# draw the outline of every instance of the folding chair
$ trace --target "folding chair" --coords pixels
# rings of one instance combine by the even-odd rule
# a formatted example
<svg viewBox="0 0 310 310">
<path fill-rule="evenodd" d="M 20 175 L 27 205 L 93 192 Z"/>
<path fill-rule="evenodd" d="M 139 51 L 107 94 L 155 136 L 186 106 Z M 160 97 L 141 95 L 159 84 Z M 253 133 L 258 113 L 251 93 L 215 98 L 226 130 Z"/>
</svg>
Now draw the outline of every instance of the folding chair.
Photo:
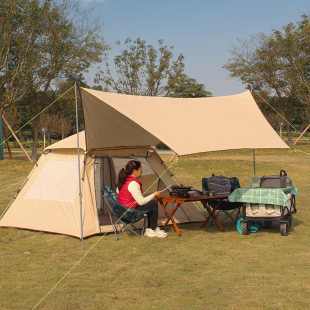
<svg viewBox="0 0 310 310">
<path fill-rule="evenodd" d="M 115 233 L 116 237 L 116 242 L 125 230 L 129 230 L 135 234 L 142 238 L 144 234 L 146 224 L 147 214 L 151 211 L 149 210 L 143 211 L 139 210 L 131 209 L 124 206 L 117 201 L 118 195 L 112 191 L 111 187 L 104 185 L 102 192 L 104 198 L 107 204 L 112 227 Z M 134 224 L 138 222 L 144 218 L 143 226 L 142 230 L 135 227 Z M 123 225 L 119 229 L 117 228 L 118 224 Z M 117 219 L 114 223 L 113 214 Z M 135 229 L 136 231 L 132 230 Z"/>
<path fill-rule="evenodd" d="M 216 192 L 218 194 L 229 194 L 235 190 L 236 188 L 240 188 L 240 185 L 238 179 L 234 177 L 233 178 L 229 178 L 222 176 L 217 176 L 213 175 L 209 178 L 202 178 L 202 190 L 207 191 L 211 190 Z M 220 215 L 220 213 L 223 213 L 225 217 L 219 220 L 222 224 L 226 219 L 230 218 L 235 225 L 239 216 L 241 207 L 242 207 L 242 203 L 238 202 L 229 202 L 228 199 L 224 199 L 221 204 L 217 210 L 216 216 Z M 218 200 L 215 200 L 208 202 L 211 208 L 214 208 L 218 202 Z M 211 223 L 211 225 L 213 221 L 213 217 Z"/>
</svg>

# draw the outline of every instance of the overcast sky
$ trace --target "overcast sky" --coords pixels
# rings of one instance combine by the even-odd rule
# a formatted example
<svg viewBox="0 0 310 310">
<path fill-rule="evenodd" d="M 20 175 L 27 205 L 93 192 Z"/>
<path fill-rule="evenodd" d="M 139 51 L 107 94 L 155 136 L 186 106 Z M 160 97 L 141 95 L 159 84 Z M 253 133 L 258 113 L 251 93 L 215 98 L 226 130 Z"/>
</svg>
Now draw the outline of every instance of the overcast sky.
<svg viewBox="0 0 310 310">
<path fill-rule="evenodd" d="M 221 67 L 230 59 L 229 49 L 232 43 L 236 43 L 237 38 L 248 39 L 250 35 L 262 32 L 270 34 L 272 29 L 278 29 L 291 22 L 295 23 L 300 20 L 300 13 L 310 14 L 310 0 L 262 0 L 258 1 L 250 0 L 156 0 L 82 0 L 81 3 L 84 8 L 93 7 L 96 14 L 101 11 L 104 24 L 102 33 L 106 41 L 113 49 L 109 52 L 111 61 L 119 51 L 115 44 L 118 39 L 123 43 L 128 36 L 132 39 L 140 38 L 157 47 L 157 39 L 163 39 L 166 46 L 174 45 L 174 55 L 181 53 L 185 55 L 185 73 L 199 82 L 205 84 L 205 88 L 216 96 L 232 95 L 243 92 L 246 88 L 239 80 L 230 78 L 227 71 Z M 91 79 L 95 71 L 91 70 L 88 82 L 92 85 Z"/>
</svg>

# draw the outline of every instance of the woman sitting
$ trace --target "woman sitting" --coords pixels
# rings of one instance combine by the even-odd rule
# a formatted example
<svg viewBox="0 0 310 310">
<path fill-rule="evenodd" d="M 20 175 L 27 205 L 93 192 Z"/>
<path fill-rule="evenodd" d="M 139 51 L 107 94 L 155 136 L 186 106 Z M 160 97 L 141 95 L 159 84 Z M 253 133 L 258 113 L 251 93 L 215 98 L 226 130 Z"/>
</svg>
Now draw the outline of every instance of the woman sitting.
<svg viewBox="0 0 310 310">
<path fill-rule="evenodd" d="M 152 199 L 158 196 L 162 193 L 157 191 L 150 195 L 146 197 L 143 196 L 142 183 L 138 180 L 142 175 L 142 164 L 138 161 L 129 161 L 126 166 L 121 169 L 119 173 L 118 184 L 118 202 L 123 205 L 127 207 L 132 209 L 143 210 L 151 210 L 148 214 L 148 227 L 145 232 L 145 235 L 149 237 L 157 237 L 162 238 L 167 237 L 167 233 L 166 233 L 157 226 L 158 214 L 158 202 Z"/>
</svg>

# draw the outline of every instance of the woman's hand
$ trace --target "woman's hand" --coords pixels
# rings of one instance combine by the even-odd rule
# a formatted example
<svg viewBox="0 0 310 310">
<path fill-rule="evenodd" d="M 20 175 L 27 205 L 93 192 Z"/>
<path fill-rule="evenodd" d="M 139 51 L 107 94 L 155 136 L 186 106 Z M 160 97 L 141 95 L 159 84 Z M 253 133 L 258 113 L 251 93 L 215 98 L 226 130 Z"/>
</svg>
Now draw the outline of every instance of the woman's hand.
<svg viewBox="0 0 310 310">
<path fill-rule="evenodd" d="M 155 193 L 154 191 L 154 196 L 157 197 L 161 194 L 161 191 L 156 191 Z"/>
</svg>

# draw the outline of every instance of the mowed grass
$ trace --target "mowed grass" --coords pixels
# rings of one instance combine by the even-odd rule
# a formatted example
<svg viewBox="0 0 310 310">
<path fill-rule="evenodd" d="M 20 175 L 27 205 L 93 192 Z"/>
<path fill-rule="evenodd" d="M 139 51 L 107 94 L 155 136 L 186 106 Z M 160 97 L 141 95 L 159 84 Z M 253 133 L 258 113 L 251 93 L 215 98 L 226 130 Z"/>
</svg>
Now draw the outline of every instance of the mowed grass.
<svg viewBox="0 0 310 310">
<path fill-rule="evenodd" d="M 310 158 L 308 154 L 286 150 L 257 150 L 256 155 L 256 174 L 261 175 L 278 174 L 281 168 L 285 170 L 298 188 L 297 213 L 294 217 L 295 226 L 287 237 L 281 237 L 278 225 L 269 230 L 261 229 L 258 233 L 245 236 L 239 234 L 233 224 L 227 220 L 223 224 L 226 232 L 221 232 L 216 225 L 206 225 L 205 229 L 200 229 L 200 223 L 178 225 L 183 236 L 179 239 L 171 226 L 166 229 L 170 237 L 163 239 L 139 238 L 126 233 L 116 242 L 113 234 L 91 237 L 84 240 L 84 251 L 81 250 L 81 243 L 78 239 L 66 236 L 8 228 L 0 228 L 0 309 L 33 309 L 56 284 L 55 289 L 38 305 L 37 309 L 260 309 L 308 309 L 310 305 L 310 252 L 309 247 L 310 241 L 309 208 Z M 253 152 L 248 150 L 219 152 L 181 157 L 171 168 L 181 182 L 201 189 L 201 178 L 212 174 L 238 177 L 242 186 L 247 186 L 247 181 L 253 173 Z M 0 161 L 0 190 L 25 178 L 32 168 L 32 164 L 23 160 Z M 20 185 L 17 185 L 0 193 L 0 213 L 3 211 Z M 88 250 L 95 246 L 60 283 L 56 285 L 59 281 Z M 303 145 L 295 147 L 310 154 L 310 147 Z M 162 155 L 167 164 L 172 155 Z"/>
</svg>

